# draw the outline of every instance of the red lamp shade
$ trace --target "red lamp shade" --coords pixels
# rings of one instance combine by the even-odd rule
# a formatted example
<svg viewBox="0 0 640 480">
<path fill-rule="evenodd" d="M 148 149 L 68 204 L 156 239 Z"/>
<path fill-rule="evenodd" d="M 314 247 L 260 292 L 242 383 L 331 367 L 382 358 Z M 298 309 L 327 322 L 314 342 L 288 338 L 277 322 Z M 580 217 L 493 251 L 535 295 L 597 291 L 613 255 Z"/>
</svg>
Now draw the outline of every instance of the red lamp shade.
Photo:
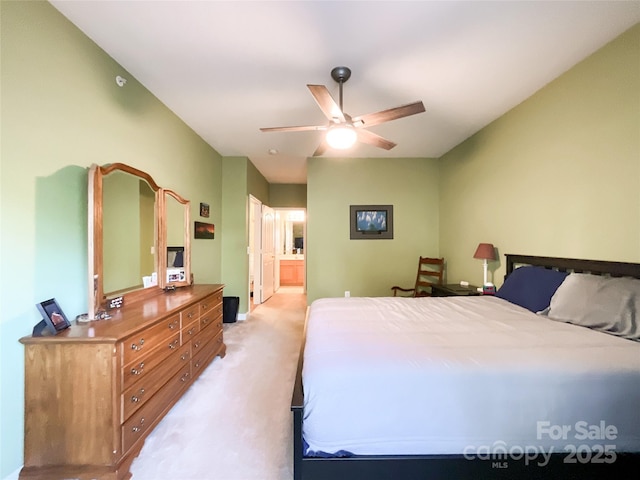
<svg viewBox="0 0 640 480">
<path fill-rule="evenodd" d="M 496 260 L 495 254 L 495 250 L 493 244 L 487 243 L 480 243 L 478 246 L 476 251 L 473 257 L 477 259 L 490 260 Z"/>
</svg>

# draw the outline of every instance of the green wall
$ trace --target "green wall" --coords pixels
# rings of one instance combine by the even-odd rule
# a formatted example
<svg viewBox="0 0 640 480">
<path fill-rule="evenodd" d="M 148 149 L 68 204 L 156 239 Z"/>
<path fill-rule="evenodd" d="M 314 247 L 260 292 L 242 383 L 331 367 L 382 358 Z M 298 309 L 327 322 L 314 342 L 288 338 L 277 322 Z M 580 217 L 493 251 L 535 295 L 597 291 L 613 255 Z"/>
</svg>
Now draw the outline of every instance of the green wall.
<svg viewBox="0 0 640 480">
<path fill-rule="evenodd" d="M 247 290 L 248 278 L 248 257 L 247 253 L 248 237 L 248 206 L 247 173 L 248 160 L 244 157 L 224 157 L 223 162 L 223 179 L 222 183 L 223 199 L 222 217 L 225 227 L 222 238 L 223 259 L 222 264 L 222 271 L 225 285 L 224 296 L 240 296 L 239 312 L 246 312 L 248 308 Z"/>
<path fill-rule="evenodd" d="M 464 279 L 478 285 L 482 283 L 481 261 L 471 258 L 479 242 L 494 243 L 501 255 L 501 261 L 491 264 L 496 284 L 501 286 L 504 274 L 504 253 L 512 253 L 638 262 L 640 258 L 640 26 L 637 25 L 542 89 L 527 100 L 440 158 L 440 252 L 447 259 L 449 280 L 456 281 Z"/>
<path fill-rule="evenodd" d="M 35 304 L 54 296 L 70 319 L 87 310 L 87 174 L 89 165 L 122 162 L 148 172 L 158 184 L 174 190 L 191 201 L 191 219 L 197 219 L 199 202 L 209 203 L 211 210 L 211 222 L 221 227 L 222 161 L 220 156 L 110 57 L 46 2 L 2 2 L 0 6 L 0 95 L 0 141 L 2 146 L 0 162 L 0 399 L 1 411 L 0 440 L 0 479 L 16 470 L 23 463 L 23 348 L 17 339 L 28 334 L 39 319 Z M 215 240 L 192 240 L 194 275 L 198 283 L 221 282 L 221 242 L 217 234 Z M 124 88 L 116 86 L 116 74 L 129 80 Z"/>
<path fill-rule="evenodd" d="M 438 160 L 414 158 L 404 159 L 370 158 L 351 159 L 309 158 L 308 163 L 307 208 L 307 243 L 305 247 L 307 263 L 307 287 L 309 303 L 318 298 L 342 296 L 347 289 L 354 296 L 383 296 L 391 294 L 390 287 L 396 285 L 410 287 L 414 285 L 418 257 L 439 255 Z M 390 240 L 350 240 L 349 218 L 351 205 L 371 205 L 394 205 L 394 238 Z"/>
<path fill-rule="evenodd" d="M 307 204 L 307 184 L 270 184 L 269 195 L 270 206 L 274 208 L 306 208 Z"/>
<path fill-rule="evenodd" d="M 222 213 L 225 230 L 222 239 L 222 274 L 225 286 L 225 296 L 240 296 L 239 311 L 240 315 L 248 312 L 249 308 L 248 286 L 249 282 L 249 259 L 247 251 L 249 235 L 249 195 L 253 195 L 265 205 L 269 205 L 269 184 L 253 164 L 245 157 L 223 157 L 223 179 L 222 183 L 223 199 L 223 206 Z"/>
<path fill-rule="evenodd" d="M 264 177 L 253 164 L 247 159 L 245 159 L 247 166 L 247 173 L 246 178 L 247 188 L 247 192 L 252 195 L 266 205 L 270 205 L 269 189 L 269 184 Z"/>
</svg>

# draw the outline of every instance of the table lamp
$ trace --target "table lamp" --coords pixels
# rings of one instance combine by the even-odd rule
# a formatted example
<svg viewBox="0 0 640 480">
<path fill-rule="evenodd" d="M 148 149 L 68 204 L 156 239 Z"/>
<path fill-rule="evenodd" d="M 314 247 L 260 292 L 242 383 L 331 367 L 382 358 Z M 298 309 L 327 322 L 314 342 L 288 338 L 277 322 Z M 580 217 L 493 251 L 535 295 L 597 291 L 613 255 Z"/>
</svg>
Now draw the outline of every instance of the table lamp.
<svg viewBox="0 0 640 480">
<path fill-rule="evenodd" d="M 478 246 L 474 255 L 474 258 L 483 260 L 483 264 L 484 278 L 483 285 L 486 285 L 488 282 L 487 275 L 488 263 L 487 265 L 488 260 L 496 260 L 495 251 L 493 244 L 487 243 L 480 243 Z"/>
</svg>

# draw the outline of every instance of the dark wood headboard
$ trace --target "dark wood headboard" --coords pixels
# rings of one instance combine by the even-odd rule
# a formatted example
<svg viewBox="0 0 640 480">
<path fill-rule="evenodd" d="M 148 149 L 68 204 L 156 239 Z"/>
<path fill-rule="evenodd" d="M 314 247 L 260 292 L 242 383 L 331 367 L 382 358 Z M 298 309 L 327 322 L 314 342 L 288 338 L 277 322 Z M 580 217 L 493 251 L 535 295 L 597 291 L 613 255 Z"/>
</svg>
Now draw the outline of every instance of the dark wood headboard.
<svg viewBox="0 0 640 480">
<path fill-rule="evenodd" d="M 535 256 L 512 254 L 505 254 L 506 260 L 506 274 L 507 276 L 519 265 L 541 266 L 545 268 L 578 273 L 589 273 L 599 275 L 610 275 L 615 277 L 626 276 L 640 278 L 640 264 L 636 263 L 619 262 L 592 260 Z"/>
</svg>

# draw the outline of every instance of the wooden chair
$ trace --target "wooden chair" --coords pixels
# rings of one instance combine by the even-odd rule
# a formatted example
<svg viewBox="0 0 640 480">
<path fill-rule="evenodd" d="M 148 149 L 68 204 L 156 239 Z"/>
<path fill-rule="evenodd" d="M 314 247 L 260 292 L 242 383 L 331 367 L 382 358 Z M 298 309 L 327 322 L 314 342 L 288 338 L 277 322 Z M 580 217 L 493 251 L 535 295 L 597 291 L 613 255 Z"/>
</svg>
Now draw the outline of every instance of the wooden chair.
<svg viewBox="0 0 640 480">
<path fill-rule="evenodd" d="M 416 281 L 414 288 L 408 289 L 397 286 L 390 287 L 393 291 L 393 297 L 397 296 L 398 291 L 408 293 L 412 295 L 403 295 L 416 297 L 431 296 L 431 286 L 434 284 L 442 284 L 443 278 L 444 262 L 444 258 L 438 258 L 420 257 Z"/>
</svg>

